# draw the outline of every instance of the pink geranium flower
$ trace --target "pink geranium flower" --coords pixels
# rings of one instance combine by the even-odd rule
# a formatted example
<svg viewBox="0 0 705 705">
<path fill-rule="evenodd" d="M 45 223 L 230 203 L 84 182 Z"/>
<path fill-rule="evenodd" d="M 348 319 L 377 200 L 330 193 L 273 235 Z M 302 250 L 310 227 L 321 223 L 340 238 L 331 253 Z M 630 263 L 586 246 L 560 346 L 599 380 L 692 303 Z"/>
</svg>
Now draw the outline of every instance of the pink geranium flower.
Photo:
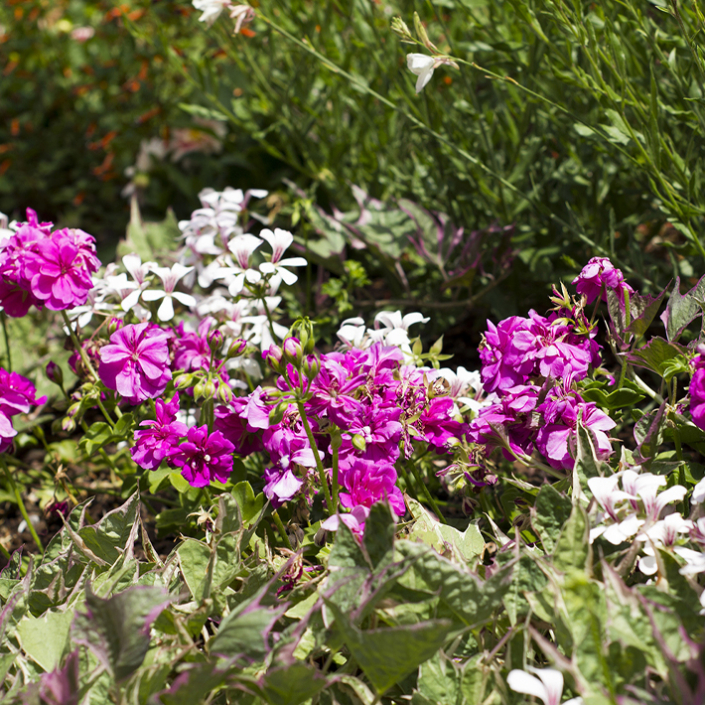
<svg viewBox="0 0 705 705">
<path fill-rule="evenodd" d="M 147 322 L 138 324 L 126 325 L 111 336 L 111 343 L 101 348 L 99 374 L 101 380 L 108 388 L 116 390 L 130 403 L 134 405 L 151 398 L 156 398 L 163 393 L 171 377 L 169 366 L 168 333 Z"/>
<path fill-rule="evenodd" d="M 633 289 L 625 282 L 623 273 L 613 265 L 609 259 L 604 257 L 593 257 L 582 270 L 578 277 L 572 281 L 578 293 L 586 296 L 589 305 L 601 294 L 602 301 L 607 302 L 606 289 L 613 289 L 618 295 L 620 300 L 624 301 L 624 292 L 633 293 Z"/>
<path fill-rule="evenodd" d="M 176 415 L 179 410 L 179 398 L 176 394 L 171 401 L 167 404 L 160 400 L 156 400 L 156 419 L 142 421 L 140 425 L 141 430 L 135 431 L 134 436 L 136 444 L 130 451 L 133 459 L 140 467 L 151 470 L 156 470 L 164 459 L 169 458 L 178 448 L 180 438 L 186 436 L 189 428 L 183 423 L 176 421 Z"/>
<path fill-rule="evenodd" d="M 192 427 L 188 429 L 187 438 L 174 452 L 170 459 L 170 463 L 181 468 L 182 476 L 194 487 L 205 487 L 214 479 L 226 483 L 232 471 L 233 461 L 232 453 L 235 446 L 225 439 L 222 433 L 215 431 L 208 435 L 208 427 L 204 425 L 199 427 Z"/>
<path fill-rule="evenodd" d="M 50 237 L 37 242 L 27 259 L 26 270 L 30 283 L 31 293 L 51 310 L 64 310 L 84 305 L 93 286 L 91 274 L 98 270 L 100 263 L 96 256 L 92 237 L 79 230 L 65 229 L 53 232 Z"/>
</svg>

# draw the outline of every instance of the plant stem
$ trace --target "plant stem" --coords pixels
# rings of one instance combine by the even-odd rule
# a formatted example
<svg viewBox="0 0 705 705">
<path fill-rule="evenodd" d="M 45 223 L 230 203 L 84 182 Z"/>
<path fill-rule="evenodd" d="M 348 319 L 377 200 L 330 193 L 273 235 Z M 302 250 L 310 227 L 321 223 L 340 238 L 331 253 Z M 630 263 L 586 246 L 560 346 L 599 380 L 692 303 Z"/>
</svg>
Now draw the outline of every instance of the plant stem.
<svg viewBox="0 0 705 705">
<path fill-rule="evenodd" d="M 332 451 L 332 512 L 337 514 L 339 501 L 339 459 L 338 452 L 339 448 L 335 440 L 332 444 L 333 453 Z"/>
<path fill-rule="evenodd" d="M 31 521 L 28 514 L 20 493 L 12 475 L 8 468 L 4 455 L 0 455 L 0 462 L 13 491 L 21 513 L 36 544 L 40 554 L 44 555 L 44 549 Z"/>
<path fill-rule="evenodd" d="M 3 311 L 0 315 L 0 319 L 2 326 L 4 338 L 6 353 L 7 360 L 8 372 L 12 372 L 12 362 L 10 344 L 7 330 L 6 321 L 6 315 Z"/>
<path fill-rule="evenodd" d="M 273 509 L 272 516 L 279 532 L 285 545 L 285 547 L 291 550 L 292 548 L 289 538 L 284 525 L 277 511 Z"/>
<path fill-rule="evenodd" d="M 273 326 L 273 320 L 266 301 L 266 297 L 263 296 L 261 300 L 262 300 L 263 305 L 267 318 L 271 335 L 273 342 L 276 342 L 276 338 Z"/>
<path fill-rule="evenodd" d="M 11 559 L 11 555 L 7 550 L 1 543 L 0 545 L 0 554 L 2 554 L 9 562 Z"/>
<path fill-rule="evenodd" d="M 333 513 L 333 502 L 328 484 L 328 480 L 319 455 L 311 427 L 307 418 L 303 402 L 297 400 L 296 404 L 305 429 L 310 446 L 315 459 L 319 476 L 323 489 L 326 503 L 329 513 Z"/>
<path fill-rule="evenodd" d="M 419 486 L 426 500 L 436 515 L 440 523 L 445 524 L 447 523 L 435 500 L 431 494 L 426 484 L 421 477 L 417 467 L 413 464 L 409 463 L 410 468 L 416 480 L 417 486 Z"/>
</svg>

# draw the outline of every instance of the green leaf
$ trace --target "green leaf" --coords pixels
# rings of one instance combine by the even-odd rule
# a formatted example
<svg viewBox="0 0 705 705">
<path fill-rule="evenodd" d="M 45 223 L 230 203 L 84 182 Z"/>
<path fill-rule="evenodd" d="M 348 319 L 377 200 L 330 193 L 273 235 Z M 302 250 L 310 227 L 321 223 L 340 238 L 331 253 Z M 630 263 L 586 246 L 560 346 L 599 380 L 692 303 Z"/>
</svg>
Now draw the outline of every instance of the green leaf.
<svg viewBox="0 0 705 705">
<path fill-rule="evenodd" d="M 591 549 L 589 541 L 589 524 L 587 516 L 581 505 L 575 504 L 569 519 L 565 525 L 557 542 L 554 553 L 554 568 L 565 573 L 574 570 L 589 570 L 591 559 Z"/>
<path fill-rule="evenodd" d="M 693 288 L 684 295 L 680 295 L 680 278 L 677 277 L 666 308 L 665 321 L 666 335 L 669 342 L 677 341 L 689 324 L 698 317 L 702 315 L 705 296 L 705 276 L 703 276 Z"/>
<path fill-rule="evenodd" d="M 40 617 L 25 616 L 17 625 L 17 631 L 23 650 L 47 672 L 56 669 L 69 648 L 69 634 L 74 615 L 72 611 L 61 612 L 57 611 L 48 611 Z"/>
<path fill-rule="evenodd" d="M 107 423 L 101 422 L 97 422 L 92 424 L 83 436 L 79 443 L 79 447 L 89 456 L 101 448 L 115 439 L 112 429 Z"/>
<path fill-rule="evenodd" d="M 139 498 L 135 492 L 122 506 L 108 512 L 98 523 L 81 528 L 77 533 L 87 549 L 94 555 L 111 565 L 125 552 L 131 553 L 139 525 Z"/>
<path fill-rule="evenodd" d="M 261 607 L 256 603 L 249 603 L 230 613 L 221 623 L 215 636 L 209 643 L 209 650 L 211 654 L 217 654 L 232 657 L 242 655 L 254 660 L 262 660 L 271 649 L 268 643 L 269 632 L 282 613 L 287 609 L 286 604 L 277 610 L 267 607 Z"/>
<path fill-rule="evenodd" d="M 259 515 L 264 505 L 265 497 L 262 492 L 256 496 L 249 482 L 244 481 L 236 484 L 232 491 L 232 495 L 235 499 L 240 509 L 243 522 L 249 523 Z"/>
<path fill-rule="evenodd" d="M 131 436 L 134 424 L 134 417 L 132 413 L 128 412 L 123 414 L 117 421 L 115 425 L 114 434 L 116 437 L 123 438 L 127 438 Z"/>
<path fill-rule="evenodd" d="M 442 524 L 433 518 L 423 505 L 409 497 L 407 501 L 411 513 L 415 521 L 409 533 L 409 539 L 421 542 L 430 546 L 443 555 L 461 564 L 469 564 L 482 553 L 485 543 L 481 533 L 476 524 L 469 524 L 463 533 L 449 525 Z"/>
<path fill-rule="evenodd" d="M 337 530 L 335 542 L 329 556 L 328 562 L 329 566 L 338 568 L 355 567 L 368 568 L 368 563 L 357 541 L 349 528 L 341 521 Z"/>
<path fill-rule="evenodd" d="M 373 569 L 380 565 L 391 561 L 394 544 L 394 536 L 396 527 L 387 502 L 377 502 L 371 507 L 369 515 L 365 522 L 365 529 L 363 539 L 363 546 L 368 556 Z"/>
<path fill-rule="evenodd" d="M 180 568 L 187 586 L 194 600 L 201 601 L 206 590 L 206 583 L 208 579 L 208 566 L 211 556 L 211 551 L 209 546 L 201 541 L 191 538 L 186 538 L 179 546 L 176 551 Z"/>
<path fill-rule="evenodd" d="M 178 227 L 178 222 L 172 210 L 168 209 L 166 220 L 156 223 L 144 222 L 141 216 L 137 199 L 133 197 L 131 201 L 131 215 L 127 230 L 126 240 L 122 241 L 118 246 L 118 256 L 122 257 L 126 254 L 135 253 L 139 255 L 143 261 L 148 261 L 158 259 L 158 255 L 173 250 L 181 233 Z"/>
<path fill-rule="evenodd" d="M 298 705 L 304 701 L 309 700 L 326 687 L 327 679 L 316 668 L 304 663 L 295 662 L 283 667 L 270 669 L 260 680 L 260 686 L 267 702 L 272 705 Z"/>
<path fill-rule="evenodd" d="M 515 625 L 519 617 L 529 613 L 529 604 L 524 593 L 541 592 L 546 585 L 547 578 L 531 556 L 525 554 L 520 556 L 513 566 L 511 584 L 503 599 L 503 603 L 506 609 L 511 624 Z"/>
<path fill-rule="evenodd" d="M 683 357 L 682 350 L 676 344 L 667 342 L 665 339 L 658 337 L 653 337 L 643 346 L 628 355 L 628 361 L 633 365 L 644 367 L 653 371 L 663 377 L 666 370 L 666 363 L 676 358 Z"/>
<path fill-rule="evenodd" d="M 408 571 L 399 578 L 399 584 L 409 589 L 438 596 L 460 623 L 471 626 L 480 624 L 488 620 L 499 606 L 511 583 L 511 565 L 499 571 L 488 580 L 482 581 L 475 574 L 440 556 L 432 548 L 407 541 L 398 541 L 396 545 L 397 552 L 402 556 L 414 560 Z"/>
<path fill-rule="evenodd" d="M 657 297 L 641 296 L 635 293 L 630 296 L 630 305 L 631 323 L 625 330 L 639 336 L 644 335 L 655 317 L 668 290 L 664 289 Z"/>
<path fill-rule="evenodd" d="M 431 657 L 445 642 L 452 627 L 451 620 L 433 620 L 408 626 L 379 629 L 361 630 L 351 624 L 341 610 L 331 602 L 327 602 L 334 612 L 336 621 L 342 632 L 345 643 L 367 677 L 379 693 L 383 693 L 413 671 L 422 663 Z"/>
<path fill-rule="evenodd" d="M 549 554 L 553 553 L 557 541 L 564 525 L 570 516 L 572 507 L 571 501 L 551 485 L 547 484 L 541 487 L 534 506 L 531 511 L 532 525 L 540 536 L 544 550 Z"/>
<path fill-rule="evenodd" d="M 104 600 L 95 595 L 87 585 L 86 592 L 86 602 L 89 612 L 77 614 L 74 626 L 74 641 L 90 648 L 96 656 L 118 681 L 126 679 L 141 665 L 149 648 L 151 624 L 171 600 L 163 589 L 154 587 L 133 587 Z"/>
</svg>

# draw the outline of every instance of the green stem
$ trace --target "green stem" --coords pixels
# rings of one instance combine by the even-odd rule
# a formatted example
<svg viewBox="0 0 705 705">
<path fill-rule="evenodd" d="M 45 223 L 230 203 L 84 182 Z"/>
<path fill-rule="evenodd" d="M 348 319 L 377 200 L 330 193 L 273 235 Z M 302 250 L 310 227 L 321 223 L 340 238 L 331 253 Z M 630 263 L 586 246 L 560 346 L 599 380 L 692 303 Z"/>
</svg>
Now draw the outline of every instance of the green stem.
<svg viewBox="0 0 705 705">
<path fill-rule="evenodd" d="M 40 554 L 44 555 L 44 549 L 40 540 L 29 517 L 25 506 L 18 488 L 11 473 L 8 468 L 4 455 L 0 455 L 0 463 L 11 486 L 21 513 L 36 544 Z"/>
<path fill-rule="evenodd" d="M 277 343 L 276 342 L 276 338 L 273 326 L 273 320 L 267 304 L 266 302 L 266 298 L 263 296 L 261 300 L 266 314 L 273 342 Z"/>
<path fill-rule="evenodd" d="M 411 470 L 416 480 L 417 486 L 419 486 L 426 500 L 436 515 L 440 523 L 445 524 L 447 523 L 435 500 L 431 494 L 426 484 L 421 477 L 419 472 L 416 466 L 410 463 Z"/>
<path fill-rule="evenodd" d="M 61 313 L 70 336 L 76 350 L 79 354 L 86 368 L 90 374 L 97 381 L 99 378 L 93 367 L 87 354 L 79 341 L 65 310 L 62 310 Z"/>
<path fill-rule="evenodd" d="M 0 315 L 0 319 L 2 326 L 4 337 L 8 369 L 7 372 L 12 372 L 12 362 L 10 344 L 9 338 L 7 330 L 6 319 L 6 315 L 3 311 Z"/>
<path fill-rule="evenodd" d="M 11 560 L 11 555 L 7 550 L 1 543 L 0 545 L 0 554 L 4 557 L 9 561 Z"/>
<path fill-rule="evenodd" d="M 332 512 L 337 514 L 339 501 L 339 463 L 338 446 L 335 441 L 332 444 L 333 453 L 332 451 Z"/>
<path fill-rule="evenodd" d="M 297 407 L 303 423 L 311 449 L 315 459 L 320 481 L 322 485 L 327 506 L 329 513 L 333 513 L 333 502 L 328 484 L 328 480 L 319 455 L 311 427 L 307 418 L 303 402 L 297 401 Z"/>
<path fill-rule="evenodd" d="M 284 525 L 277 511 L 273 509 L 272 516 L 282 539 L 284 543 L 286 548 L 293 550 L 287 533 Z"/>
</svg>

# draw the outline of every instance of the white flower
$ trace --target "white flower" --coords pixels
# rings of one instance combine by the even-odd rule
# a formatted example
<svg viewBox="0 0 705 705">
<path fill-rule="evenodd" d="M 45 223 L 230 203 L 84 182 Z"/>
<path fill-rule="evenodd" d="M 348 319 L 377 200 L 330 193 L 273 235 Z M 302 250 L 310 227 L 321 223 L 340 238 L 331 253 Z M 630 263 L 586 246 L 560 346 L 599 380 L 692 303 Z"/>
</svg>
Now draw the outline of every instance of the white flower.
<svg viewBox="0 0 705 705">
<path fill-rule="evenodd" d="M 562 673 L 552 668 L 536 669 L 528 666 L 526 668 L 537 675 L 533 675 L 522 670 L 515 669 L 510 672 L 507 678 L 507 685 L 516 692 L 534 696 L 542 700 L 545 705 L 560 705 L 564 681 Z M 568 701 L 563 705 L 578 705 L 582 703 L 582 698 L 578 697 Z"/>
<path fill-rule="evenodd" d="M 683 547 L 675 547 L 673 551 L 686 561 L 686 564 L 679 572 L 684 575 L 693 575 L 705 572 L 705 554 L 694 550 Z"/>
<path fill-rule="evenodd" d="M 420 93 L 430 80 L 436 67 L 434 57 L 422 54 L 415 53 L 407 54 L 407 67 L 412 73 L 418 76 L 415 89 L 417 94 Z"/>
<path fill-rule="evenodd" d="M 233 7 L 230 12 L 230 17 L 235 20 L 234 34 L 238 34 L 241 30 L 243 25 L 252 22 L 255 17 L 255 12 L 250 6 L 241 4 Z"/>
<path fill-rule="evenodd" d="M 193 0 L 192 5 L 198 10 L 204 13 L 199 17 L 199 21 L 204 22 L 209 26 L 211 26 L 226 7 L 230 7 L 232 4 L 231 0 Z"/>
<path fill-rule="evenodd" d="M 694 486 L 692 494 L 692 502 L 697 503 L 703 503 L 705 500 L 705 478 L 699 482 Z"/>
<path fill-rule="evenodd" d="M 262 350 L 266 349 L 275 342 L 272 336 L 272 332 L 282 341 L 288 332 L 288 328 L 273 321 L 270 329 L 269 319 L 265 309 L 265 303 L 270 315 L 279 305 L 281 301 L 281 297 L 265 297 L 264 303 L 260 300 L 251 302 L 255 307 L 256 315 L 245 316 L 240 320 L 243 324 L 248 323 L 252 327 L 244 333 L 243 337 L 254 345 L 258 346 Z"/>
<path fill-rule="evenodd" d="M 250 258 L 254 251 L 261 245 L 263 241 L 251 234 L 241 234 L 230 241 L 228 245 L 229 249 L 235 257 L 236 262 L 232 266 L 224 267 L 216 274 L 214 278 L 224 279 L 231 295 L 236 296 L 242 291 L 245 281 L 255 284 L 261 280 L 260 272 L 250 267 Z"/>
<path fill-rule="evenodd" d="M 164 286 L 164 290 L 157 290 L 151 289 L 147 290 L 142 293 L 142 300 L 149 302 L 163 300 L 157 312 L 158 318 L 162 321 L 168 321 L 172 319 L 174 315 L 173 300 L 174 298 L 185 306 L 195 306 L 197 302 L 193 296 L 183 293 L 174 291 L 176 285 L 181 278 L 193 269 L 192 267 L 186 267 L 177 263 L 170 268 L 164 267 L 155 267 L 151 270 L 160 277 Z"/>
<path fill-rule="evenodd" d="M 384 311 L 379 313 L 375 317 L 375 329 L 380 330 L 380 324 L 384 326 L 383 336 L 385 344 L 399 347 L 403 350 L 410 352 L 410 340 L 408 334 L 409 327 L 417 323 L 427 323 L 431 318 L 425 317 L 420 313 L 416 312 L 408 314 L 402 317 L 401 311 L 390 312 Z"/>
<path fill-rule="evenodd" d="M 355 318 L 347 319 L 342 322 L 341 326 L 337 332 L 337 336 L 343 344 L 349 348 L 357 348 L 364 349 L 372 343 L 366 337 L 366 329 L 364 319 L 357 317 Z"/>
<path fill-rule="evenodd" d="M 639 474 L 631 470 L 625 470 L 622 479 L 622 485 L 625 491 L 631 494 L 636 494 L 642 501 L 648 520 L 656 521 L 664 507 L 671 502 L 682 500 L 687 492 L 686 487 L 675 485 L 658 494 L 659 488 L 666 484 L 667 479 L 663 476 L 646 473 Z"/>
<path fill-rule="evenodd" d="M 273 274 L 279 276 L 288 285 L 294 284 L 298 279 L 297 275 L 285 268 L 288 267 L 295 267 L 306 266 L 307 262 L 304 258 L 300 257 L 287 258 L 282 260 L 281 258 L 285 251 L 293 243 L 293 235 L 289 232 L 277 227 L 273 233 L 270 229 L 264 229 L 260 232 L 260 236 L 266 240 L 272 249 L 272 254 L 271 261 L 261 264 L 259 268 L 262 273 L 266 275 Z"/>
</svg>

